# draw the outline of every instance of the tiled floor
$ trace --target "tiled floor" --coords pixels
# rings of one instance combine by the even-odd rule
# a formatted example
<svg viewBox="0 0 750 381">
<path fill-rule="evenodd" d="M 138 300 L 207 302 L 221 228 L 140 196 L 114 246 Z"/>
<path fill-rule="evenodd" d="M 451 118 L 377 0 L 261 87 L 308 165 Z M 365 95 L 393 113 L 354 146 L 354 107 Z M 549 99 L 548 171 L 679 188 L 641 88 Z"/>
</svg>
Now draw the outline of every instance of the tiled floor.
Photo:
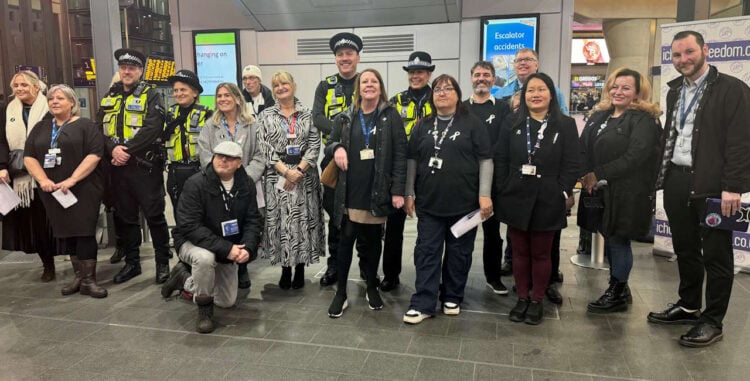
<svg viewBox="0 0 750 381">
<path fill-rule="evenodd" d="M 683 349 L 676 340 L 687 328 L 648 325 L 644 317 L 650 309 L 660 309 L 676 299 L 677 277 L 676 263 L 651 255 L 649 245 L 635 244 L 636 259 L 631 281 L 634 303 L 629 311 L 608 316 L 586 314 L 585 306 L 606 287 L 608 272 L 582 269 L 568 262 L 577 242 L 577 227 L 563 231 L 562 269 L 566 278 L 561 290 L 566 299 L 560 308 L 547 304 L 546 318 L 540 327 L 512 323 L 506 318 L 515 298 L 494 296 L 485 285 L 482 273 L 480 232 L 462 314 L 452 318 L 440 315 L 414 327 L 400 322 L 413 288 L 414 274 L 411 253 L 413 247 L 415 221 L 407 222 L 405 265 L 401 289 L 383 294 L 386 306 L 381 312 L 367 309 L 361 281 L 349 285 L 350 307 L 341 319 L 328 319 L 326 311 L 334 291 L 317 285 L 323 263 L 308 267 L 306 288 L 282 292 L 276 285 L 280 271 L 261 259 L 251 264 L 252 288 L 235 309 L 217 310 L 217 320 L 223 325 L 211 335 L 194 334 L 195 307 L 182 299 L 163 300 L 153 282 L 154 265 L 151 248 L 143 247 L 144 274 L 122 285 L 112 285 L 111 278 L 121 266 L 106 262 L 113 249 L 102 250 L 99 276 L 111 295 L 102 301 L 79 295 L 62 298 L 58 289 L 72 278 L 71 265 L 58 257 L 57 282 L 39 284 L 40 263 L 36 257 L 2 251 L 0 257 L 0 379 L 98 380 L 173 379 L 343 380 L 347 379 L 554 380 L 649 379 L 658 380 L 742 380 L 750 375 L 750 325 L 747 318 L 750 305 L 750 276 L 737 274 L 725 329 L 725 340 L 708 349 Z"/>
</svg>

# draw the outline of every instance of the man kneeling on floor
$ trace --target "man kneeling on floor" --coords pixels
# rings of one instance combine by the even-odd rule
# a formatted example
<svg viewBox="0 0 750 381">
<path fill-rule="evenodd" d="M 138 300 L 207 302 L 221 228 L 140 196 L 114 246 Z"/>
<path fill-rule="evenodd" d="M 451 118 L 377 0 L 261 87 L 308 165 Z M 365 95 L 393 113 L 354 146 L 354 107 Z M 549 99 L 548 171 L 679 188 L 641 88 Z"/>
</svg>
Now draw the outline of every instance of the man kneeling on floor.
<svg viewBox="0 0 750 381">
<path fill-rule="evenodd" d="M 175 289 L 190 292 L 198 308 L 197 333 L 209 333 L 214 331 L 213 304 L 223 308 L 230 308 L 236 303 L 238 282 L 237 265 L 255 259 L 260 235 L 260 215 L 257 208 L 255 187 L 248 186 L 248 177 L 242 167 L 242 149 L 236 142 L 226 141 L 216 145 L 211 164 L 187 180 L 178 203 L 176 218 L 177 225 L 173 232 L 174 242 L 181 262 L 173 268 L 169 280 L 162 289 L 162 296 L 169 297 Z"/>
</svg>

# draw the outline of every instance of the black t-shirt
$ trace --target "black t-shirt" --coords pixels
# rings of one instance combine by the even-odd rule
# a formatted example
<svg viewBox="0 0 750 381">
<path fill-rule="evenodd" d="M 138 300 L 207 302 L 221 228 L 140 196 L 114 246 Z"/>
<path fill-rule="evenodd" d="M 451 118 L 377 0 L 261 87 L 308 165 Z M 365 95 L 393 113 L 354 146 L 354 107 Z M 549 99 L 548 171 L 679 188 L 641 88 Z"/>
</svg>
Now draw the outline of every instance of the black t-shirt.
<svg viewBox="0 0 750 381">
<path fill-rule="evenodd" d="M 479 186 L 479 161 L 492 158 L 490 139 L 481 120 L 470 114 L 456 116 L 440 147 L 438 158 L 442 159 L 441 169 L 430 168 L 429 163 L 435 152 L 435 140 L 433 133 L 435 129 L 435 118 L 431 117 L 421 121 L 413 130 L 409 144 L 408 159 L 417 160 L 417 174 L 415 187 L 417 212 L 443 217 L 463 215 L 478 208 Z M 437 119 L 437 142 L 450 121 Z"/>
<path fill-rule="evenodd" d="M 353 114 L 353 119 L 351 125 L 350 145 L 347 149 L 348 159 L 347 184 L 347 196 L 346 207 L 356 209 L 371 210 L 371 194 L 375 169 L 375 159 L 361 160 L 360 151 L 366 148 L 365 137 L 359 116 L 359 112 Z M 373 117 L 376 117 L 375 112 L 368 114 L 364 114 L 365 124 L 370 131 L 369 145 L 367 147 L 375 152 L 376 148 L 376 131 Z"/>
<path fill-rule="evenodd" d="M 489 134 L 492 146 L 496 144 L 499 137 L 502 123 L 506 116 L 511 113 L 510 108 L 507 103 L 496 98 L 494 103 L 489 100 L 483 103 L 472 102 L 469 100 L 464 101 L 464 105 L 479 119 L 484 122 Z"/>
</svg>

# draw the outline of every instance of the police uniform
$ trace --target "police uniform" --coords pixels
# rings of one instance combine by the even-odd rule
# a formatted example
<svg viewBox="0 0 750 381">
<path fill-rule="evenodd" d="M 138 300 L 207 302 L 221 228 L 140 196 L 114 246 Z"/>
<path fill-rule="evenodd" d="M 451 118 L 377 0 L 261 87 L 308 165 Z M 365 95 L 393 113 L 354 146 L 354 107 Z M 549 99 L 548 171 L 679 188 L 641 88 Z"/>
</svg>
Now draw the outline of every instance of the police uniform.
<svg viewBox="0 0 750 381">
<path fill-rule="evenodd" d="M 167 190 L 171 200 L 173 208 L 176 213 L 178 199 L 185 182 L 192 175 L 200 171 L 200 162 L 197 150 L 197 143 L 200 132 L 208 118 L 213 114 L 206 106 L 194 103 L 186 108 L 176 104 L 169 107 L 166 117 L 165 129 L 163 134 L 168 165 Z M 193 88 L 198 94 L 202 93 L 203 89 L 196 74 L 189 70 L 179 70 L 175 75 L 168 78 L 169 83 L 182 82 Z"/>
<path fill-rule="evenodd" d="M 326 78 L 320 82 L 316 89 L 312 111 L 314 125 L 321 131 L 322 141 L 325 145 L 332 130 L 332 122 L 335 116 L 342 112 L 351 105 L 354 91 L 354 86 L 357 76 L 347 80 L 337 73 Z M 339 237 L 339 230 L 330 218 L 328 226 L 328 248 L 329 254 L 327 272 L 321 279 L 321 285 L 326 286 L 336 282 L 336 256 Z M 355 49 L 359 54 L 363 47 L 362 40 L 355 34 L 344 32 L 335 35 L 329 40 L 329 45 L 334 55 L 338 49 L 345 48 Z M 333 216 L 333 210 L 335 193 L 334 189 L 324 186 L 323 199 L 323 206 L 329 216 Z M 320 168 L 324 169 L 333 158 L 327 155 L 323 158 Z"/>
<path fill-rule="evenodd" d="M 165 207 L 163 177 L 164 164 L 162 134 L 164 127 L 164 113 L 162 97 L 154 90 L 155 86 L 139 80 L 129 91 L 125 89 L 122 82 L 117 82 L 102 100 L 97 116 L 97 123 L 100 123 L 105 137 L 105 144 L 108 162 L 112 159 L 111 153 L 118 146 L 123 146 L 131 158 L 122 166 L 111 165 L 109 169 L 111 192 L 115 209 L 114 217 L 116 233 L 125 251 L 126 265 L 114 278 L 115 283 L 125 282 L 141 273 L 139 251 L 142 240 L 139 219 L 139 211 L 143 213 L 147 221 L 155 253 L 157 282 L 162 283 L 168 278 L 169 272 L 168 264 L 171 254 L 169 247 L 169 234 L 164 213 Z M 119 65 L 144 66 L 145 58 L 140 52 L 130 49 L 119 49 L 114 53 Z"/>
<path fill-rule="evenodd" d="M 384 279 L 381 285 L 382 291 L 390 291 L 400 283 L 399 278 L 401 270 L 403 243 L 403 234 L 406 217 L 406 213 L 401 208 L 387 218 L 383 251 L 383 267 Z M 395 95 L 390 101 L 395 106 L 403 121 L 407 139 L 411 137 L 411 130 L 420 120 L 433 114 L 435 109 L 431 103 L 432 89 L 427 85 L 419 89 L 410 88 Z M 413 70 L 425 70 L 432 73 L 435 68 L 431 61 L 431 56 L 425 52 L 417 51 L 410 54 L 408 64 L 402 68 L 407 72 Z"/>
</svg>

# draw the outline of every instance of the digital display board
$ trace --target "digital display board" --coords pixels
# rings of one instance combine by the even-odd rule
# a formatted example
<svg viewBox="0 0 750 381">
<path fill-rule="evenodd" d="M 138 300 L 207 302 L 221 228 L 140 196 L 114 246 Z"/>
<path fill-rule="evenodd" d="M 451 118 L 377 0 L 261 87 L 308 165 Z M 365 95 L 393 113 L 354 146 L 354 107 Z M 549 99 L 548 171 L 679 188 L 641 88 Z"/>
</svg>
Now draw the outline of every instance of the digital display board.
<svg viewBox="0 0 750 381">
<path fill-rule="evenodd" d="M 481 59 L 492 63 L 495 68 L 498 86 L 504 86 L 515 79 L 515 75 L 513 62 L 516 51 L 522 48 L 529 48 L 538 51 L 539 14 L 533 15 L 491 16 L 481 17 L 481 34 L 480 55 Z"/>
<path fill-rule="evenodd" d="M 215 92 L 217 85 L 223 82 L 239 83 L 239 40 L 237 31 L 212 31 L 210 32 L 194 32 L 194 53 L 196 72 L 205 91 L 200 95 L 200 103 L 213 109 L 215 105 Z"/>
<path fill-rule="evenodd" d="M 168 57 L 154 56 L 148 56 L 144 70 L 144 80 L 159 85 L 168 85 L 168 77 L 173 76 L 175 72 L 175 64 L 174 59 Z"/>
<path fill-rule="evenodd" d="M 607 64 L 610 58 L 606 44 L 605 39 L 601 38 L 591 38 L 587 39 L 583 38 L 572 38 L 571 59 L 571 64 L 586 64 L 590 65 L 599 64 Z"/>
</svg>

